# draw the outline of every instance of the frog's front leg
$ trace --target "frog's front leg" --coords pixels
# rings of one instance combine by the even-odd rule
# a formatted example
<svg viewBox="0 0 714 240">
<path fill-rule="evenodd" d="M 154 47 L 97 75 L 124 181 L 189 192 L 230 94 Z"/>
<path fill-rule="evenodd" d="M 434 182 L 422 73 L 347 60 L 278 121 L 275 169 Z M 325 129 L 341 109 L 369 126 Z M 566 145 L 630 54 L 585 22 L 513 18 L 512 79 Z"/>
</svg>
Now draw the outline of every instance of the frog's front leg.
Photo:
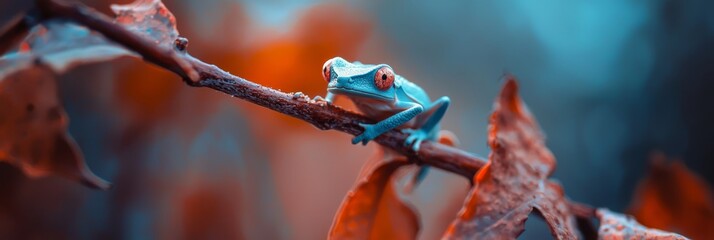
<svg viewBox="0 0 714 240">
<path fill-rule="evenodd" d="M 358 124 L 365 129 L 363 133 L 359 135 L 352 139 L 352 143 L 356 144 L 360 142 L 364 145 L 378 136 L 407 122 L 423 112 L 423 108 L 420 104 L 404 102 L 400 102 L 396 105 L 406 107 L 407 109 L 389 117 L 375 124 L 370 124 L 362 123 Z"/>
<path fill-rule="evenodd" d="M 426 122 L 418 129 L 403 129 L 402 132 L 409 134 L 405 142 L 405 145 L 411 145 L 413 151 L 418 151 L 420 146 L 421 142 L 430 137 L 430 134 L 435 128 L 443 117 L 450 103 L 449 97 L 445 96 L 440 98 L 436 101 L 427 109 L 425 113 L 427 118 Z"/>
</svg>

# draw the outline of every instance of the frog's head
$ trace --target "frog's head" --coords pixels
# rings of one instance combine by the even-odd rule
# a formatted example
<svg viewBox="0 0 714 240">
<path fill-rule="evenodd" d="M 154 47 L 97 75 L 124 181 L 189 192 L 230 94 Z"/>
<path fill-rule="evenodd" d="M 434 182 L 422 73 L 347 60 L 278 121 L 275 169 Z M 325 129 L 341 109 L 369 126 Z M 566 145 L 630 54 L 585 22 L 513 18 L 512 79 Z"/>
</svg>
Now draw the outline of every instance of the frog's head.
<svg viewBox="0 0 714 240">
<path fill-rule="evenodd" d="M 385 64 L 373 65 L 362 64 L 357 62 L 351 63 L 340 57 L 335 57 L 325 62 L 322 71 L 323 78 L 328 82 L 328 91 L 335 94 L 346 95 L 350 97 L 356 97 L 376 99 L 390 101 L 395 99 L 395 93 L 394 84 L 396 75 L 390 66 Z"/>
</svg>

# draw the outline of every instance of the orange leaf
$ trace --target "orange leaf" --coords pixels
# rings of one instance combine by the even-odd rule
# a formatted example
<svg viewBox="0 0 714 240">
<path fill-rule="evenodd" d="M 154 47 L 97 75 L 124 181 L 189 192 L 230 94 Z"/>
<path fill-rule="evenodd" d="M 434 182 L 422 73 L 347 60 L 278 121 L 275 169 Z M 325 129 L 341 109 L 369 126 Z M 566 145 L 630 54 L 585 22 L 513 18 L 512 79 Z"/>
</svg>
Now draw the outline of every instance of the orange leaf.
<svg viewBox="0 0 714 240">
<path fill-rule="evenodd" d="M 88 169 L 76 144 L 66 130 L 68 123 L 68 119 L 58 99 L 56 81 L 48 69 L 36 67 L 13 73 L 0 81 L 0 161 L 4 161 L 19 167 L 29 176 L 44 176 L 48 174 L 56 174 L 80 182 L 91 187 L 106 189 L 110 186 L 107 182 L 97 177 Z"/>
<path fill-rule="evenodd" d="M 634 195 L 629 212 L 639 220 L 644 226 L 678 232 L 695 239 L 704 239 L 714 236 L 714 203 L 708 185 L 680 161 L 667 162 L 666 156 L 660 153 L 653 154 L 649 173 L 640 183 Z"/>
<path fill-rule="evenodd" d="M 641 225 L 631 217 L 609 211 L 608 209 L 601 208 L 596 211 L 596 214 L 600 221 L 600 227 L 598 233 L 599 239 L 606 240 L 642 239 L 673 240 L 684 240 L 689 238 L 673 233 L 671 233 L 655 229 L 650 229 Z"/>
<path fill-rule="evenodd" d="M 389 152 L 381 152 L 372 159 L 366 163 L 355 187 L 347 194 L 336 215 L 329 233 L 329 239 L 415 239 L 419 228 L 419 219 L 412 207 L 406 203 L 399 190 L 395 179 L 399 174 L 394 173 L 404 166 L 410 164 L 404 157 L 400 157 Z M 407 174 L 399 176 L 406 178 Z"/>
<path fill-rule="evenodd" d="M 508 76 L 500 96 L 496 101 L 489 128 L 489 144 L 492 149 L 488 164 L 478 172 L 474 178 L 475 185 L 458 216 L 446 232 L 445 238 L 450 239 L 514 239 L 523 232 L 528 215 L 535 209 L 545 220 L 556 239 L 576 239 L 575 221 L 567 205 L 561 186 L 547 179 L 554 169 L 555 160 L 551 152 L 545 147 L 543 135 L 538 125 L 518 95 L 516 80 Z"/>
</svg>

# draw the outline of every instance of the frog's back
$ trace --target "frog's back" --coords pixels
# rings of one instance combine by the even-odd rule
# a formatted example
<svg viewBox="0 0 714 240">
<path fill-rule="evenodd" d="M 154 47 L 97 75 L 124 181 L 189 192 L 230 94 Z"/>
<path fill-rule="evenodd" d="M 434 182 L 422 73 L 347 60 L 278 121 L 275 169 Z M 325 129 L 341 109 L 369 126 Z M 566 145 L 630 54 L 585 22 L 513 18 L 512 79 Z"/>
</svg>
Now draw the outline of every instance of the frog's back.
<svg viewBox="0 0 714 240">
<path fill-rule="evenodd" d="M 428 95 L 422 88 L 415 84 L 409 81 L 405 78 L 397 75 L 395 81 L 399 81 L 399 85 L 397 93 L 399 98 L 404 100 L 409 99 L 424 106 L 430 105 L 431 101 Z"/>
</svg>

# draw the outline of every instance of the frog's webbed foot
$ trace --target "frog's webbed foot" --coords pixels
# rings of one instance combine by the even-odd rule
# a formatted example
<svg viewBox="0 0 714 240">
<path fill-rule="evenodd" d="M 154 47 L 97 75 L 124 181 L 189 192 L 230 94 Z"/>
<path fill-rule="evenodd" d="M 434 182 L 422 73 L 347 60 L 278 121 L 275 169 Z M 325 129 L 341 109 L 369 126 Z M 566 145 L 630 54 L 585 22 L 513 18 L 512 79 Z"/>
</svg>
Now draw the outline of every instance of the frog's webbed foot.
<svg viewBox="0 0 714 240">
<path fill-rule="evenodd" d="M 365 145 L 371 140 L 372 140 L 378 136 L 376 129 L 376 126 L 373 124 L 359 123 L 359 125 L 365 129 L 363 133 L 357 136 L 352 139 L 352 144 L 356 144 L 360 142 L 363 144 L 361 145 Z"/>
<path fill-rule="evenodd" d="M 428 133 L 422 129 L 402 129 L 401 131 L 404 133 L 409 134 L 405 142 L 405 146 L 411 146 L 413 151 L 418 151 L 421 143 L 428 138 Z"/>
</svg>

